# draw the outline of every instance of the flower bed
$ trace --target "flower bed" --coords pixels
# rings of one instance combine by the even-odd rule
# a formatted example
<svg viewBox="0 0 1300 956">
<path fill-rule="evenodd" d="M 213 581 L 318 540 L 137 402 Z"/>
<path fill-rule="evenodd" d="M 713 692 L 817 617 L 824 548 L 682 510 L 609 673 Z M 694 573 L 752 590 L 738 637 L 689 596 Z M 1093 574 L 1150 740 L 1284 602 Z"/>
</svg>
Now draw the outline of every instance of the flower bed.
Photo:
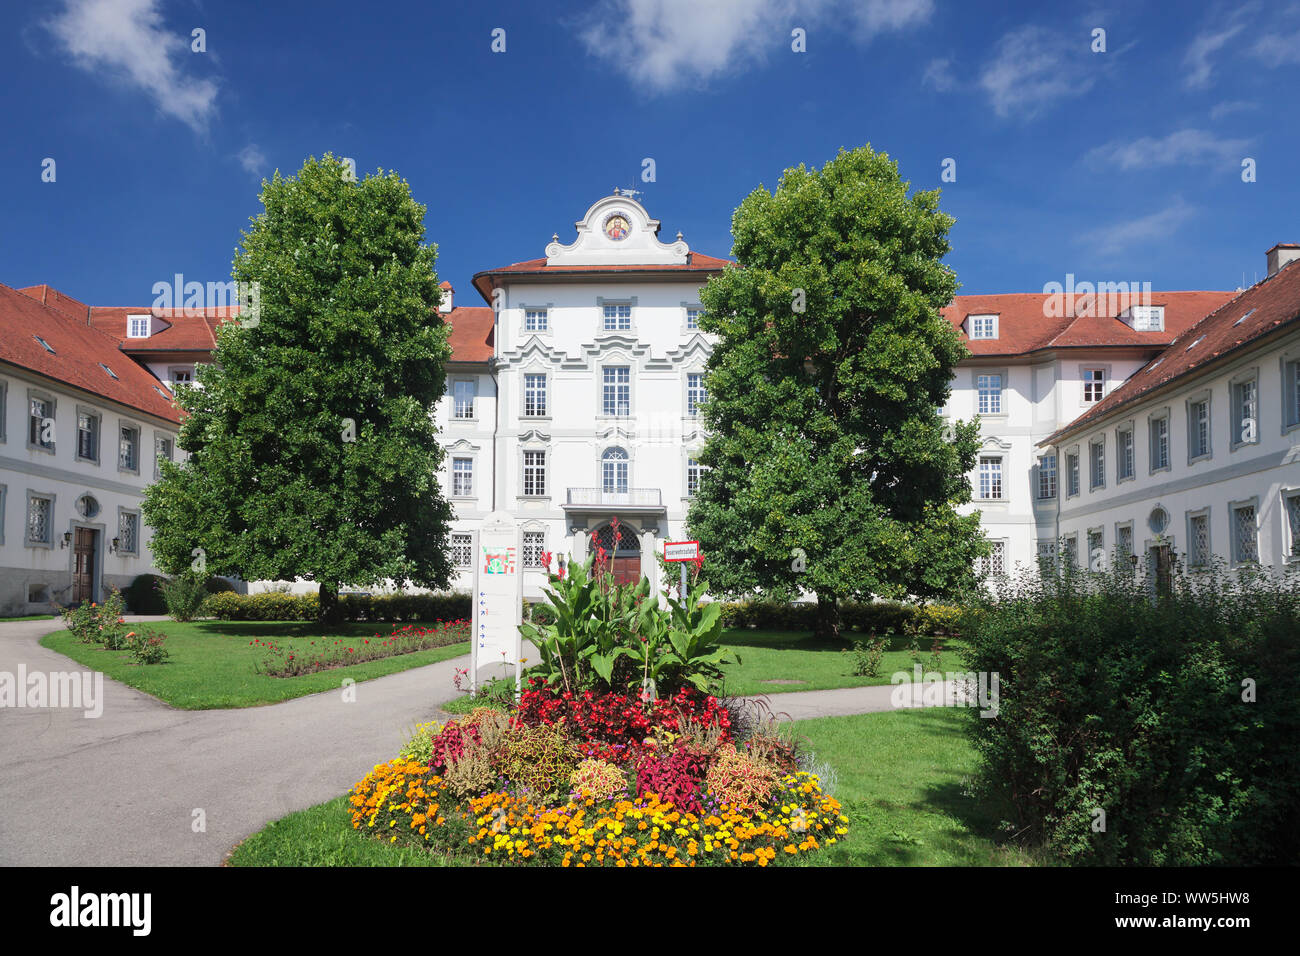
<svg viewBox="0 0 1300 956">
<path fill-rule="evenodd" d="M 397 759 L 378 766 L 354 787 L 349 800 L 351 825 L 393 843 L 503 863 L 569 866 L 629 866 L 770 865 L 795 859 L 838 841 L 847 831 L 848 819 L 808 767 L 808 756 L 771 721 L 731 711 L 715 699 L 684 689 L 670 701 L 634 701 L 620 695 L 568 695 L 534 686 L 511 715 L 483 708 L 443 726 L 423 726 Z"/>
<path fill-rule="evenodd" d="M 445 623 L 440 621 L 434 628 L 416 627 L 412 625 L 392 631 L 386 639 L 375 633 L 374 638 L 349 638 L 336 640 L 332 643 L 312 641 L 310 646 L 319 649 L 303 653 L 298 649 L 282 646 L 273 641 L 254 640 L 249 642 L 250 647 L 260 648 L 266 654 L 258 671 L 274 677 L 293 677 L 382 658 L 444 646 L 469 640 L 471 625 L 465 619 Z"/>
</svg>

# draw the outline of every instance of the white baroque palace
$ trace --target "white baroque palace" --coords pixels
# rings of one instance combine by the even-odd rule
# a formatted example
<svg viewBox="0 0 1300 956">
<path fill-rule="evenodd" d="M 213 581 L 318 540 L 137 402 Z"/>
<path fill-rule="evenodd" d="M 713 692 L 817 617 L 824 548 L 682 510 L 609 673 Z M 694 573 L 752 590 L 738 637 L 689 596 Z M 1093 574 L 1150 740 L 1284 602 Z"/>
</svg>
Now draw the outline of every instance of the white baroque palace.
<svg viewBox="0 0 1300 956">
<path fill-rule="evenodd" d="M 959 295 L 944 311 L 971 351 L 957 369 L 945 416 L 981 421 L 982 446 L 970 482 L 993 551 L 980 570 L 996 576 L 1048 556 L 1089 563 L 1138 556 L 1158 572 L 1172 561 L 1282 564 L 1295 560 L 1300 540 L 1300 278 L 1300 245 L 1279 244 L 1268 251 L 1268 277 L 1246 291 L 1156 292 L 1080 285 L 1063 294 Z M 613 553 L 612 520 L 624 529 L 614 560 L 619 576 L 660 578 L 654 555 L 666 540 L 685 538 L 685 515 L 698 478 L 705 367 L 713 340 L 698 329 L 702 285 L 732 262 L 692 251 L 679 234 L 669 243 L 641 204 L 617 191 L 588 207 L 568 244 L 553 236 L 542 257 L 479 272 L 472 281 L 485 306 L 457 307 L 445 281 L 441 310 L 452 331 L 446 394 L 434 411 L 447 455 L 441 482 L 456 511 L 452 542 L 462 590 L 470 585 L 470 533 L 491 510 L 506 510 L 522 524 L 526 596 L 540 594 L 543 551 L 584 559 L 593 534 Z M 192 317 L 153 308 L 91 308 L 42 285 L 19 290 L 0 285 L 0 614 L 30 612 L 152 571 L 138 500 L 154 473 L 147 453 L 173 455 L 178 417 L 170 397 L 210 355 L 221 311 Z M 36 427 L 53 418 L 56 441 L 47 449 Z"/>
</svg>

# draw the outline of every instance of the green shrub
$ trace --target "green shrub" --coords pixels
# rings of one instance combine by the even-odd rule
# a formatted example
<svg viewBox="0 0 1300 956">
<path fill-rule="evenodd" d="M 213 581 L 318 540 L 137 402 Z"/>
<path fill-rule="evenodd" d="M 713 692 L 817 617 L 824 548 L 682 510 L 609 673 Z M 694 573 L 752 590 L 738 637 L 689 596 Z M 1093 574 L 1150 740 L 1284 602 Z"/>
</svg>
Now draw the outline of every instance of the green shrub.
<svg viewBox="0 0 1300 956">
<path fill-rule="evenodd" d="M 210 594 L 235 592 L 235 585 L 225 578 L 213 575 L 208 578 L 204 586 L 206 591 Z"/>
<path fill-rule="evenodd" d="M 63 608 L 61 613 L 66 627 L 80 642 L 89 644 L 97 642 L 99 634 L 98 627 L 98 620 L 99 610 L 96 604 L 84 600 L 79 606 Z"/>
<path fill-rule="evenodd" d="M 442 731 L 442 725 L 437 722 L 424 722 L 416 725 L 410 738 L 399 752 L 401 758 L 427 765 L 432 757 L 432 740 Z"/>
<path fill-rule="evenodd" d="M 146 573 L 137 576 L 124 592 L 127 606 L 132 613 L 154 615 L 166 613 L 166 603 L 160 589 L 161 584 L 168 579 L 162 576 Z"/>
<path fill-rule="evenodd" d="M 841 624 L 844 629 L 866 633 L 904 630 L 909 625 L 919 626 L 926 633 L 937 632 L 940 627 L 948 628 L 947 619 L 941 612 L 930 614 L 930 606 L 919 607 L 895 602 L 860 602 L 840 603 Z M 817 608 L 815 602 L 787 603 L 763 600 L 736 601 L 722 604 L 723 623 L 726 628 L 754 628 L 762 630 L 814 630 Z M 955 608 L 949 610 L 955 615 L 959 613 Z"/>
<path fill-rule="evenodd" d="M 124 620 L 125 605 L 121 590 L 110 588 L 106 598 L 98 610 L 94 639 L 103 645 L 107 650 L 122 650 L 126 645 L 126 634 L 129 629 Z"/>
<path fill-rule="evenodd" d="M 176 621 L 185 622 L 193 620 L 201 611 L 209 595 L 202 578 L 195 574 L 186 572 L 162 583 L 160 589 L 169 615 Z"/>
<path fill-rule="evenodd" d="M 879 671 L 883 656 L 889 645 L 890 641 L 888 636 L 871 642 L 865 646 L 860 641 L 853 644 L 854 662 L 854 676 L 879 677 Z"/>
<path fill-rule="evenodd" d="M 373 595 L 347 594 L 339 598 L 341 620 L 396 623 L 468 620 L 471 612 L 469 595 L 464 593 L 442 594 L 407 594 Z M 318 593 L 294 594 L 277 591 L 270 591 L 248 595 L 228 593 L 214 594 L 208 599 L 207 612 L 220 620 L 253 621 L 315 621 L 319 614 L 319 597 Z"/>
<path fill-rule="evenodd" d="M 1220 570 L 1176 574 L 1168 595 L 1156 598 L 1147 581 L 1127 568 L 1106 573 L 1068 572 L 1062 576 L 1026 575 L 984 602 L 979 614 L 965 620 L 965 670 L 999 674 L 1000 692 L 996 717 L 988 720 L 971 709 L 970 730 L 981 760 L 976 788 L 1010 808 L 1006 826 L 1028 843 L 1044 845 L 1070 864 L 1136 865 L 1293 864 L 1300 856 L 1300 573 L 1273 577 L 1253 570 L 1231 576 Z"/>
<path fill-rule="evenodd" d="M 553 726 L 541 725 L 514 728 L 502 737 L 497 748 L 497 758 L 502 775 L 538 797 L 568 795 L 569 782 L 582 757 L 577 747 L 562 731 Z"/>
<path fill-rule="evenodd" d="M 137 623 L 124 637 L 126 647 L 135 663 L 141 665 L 149 665 L 161 663 L 170 657 L 164 645 L 166 635 Z"/>
</svg>

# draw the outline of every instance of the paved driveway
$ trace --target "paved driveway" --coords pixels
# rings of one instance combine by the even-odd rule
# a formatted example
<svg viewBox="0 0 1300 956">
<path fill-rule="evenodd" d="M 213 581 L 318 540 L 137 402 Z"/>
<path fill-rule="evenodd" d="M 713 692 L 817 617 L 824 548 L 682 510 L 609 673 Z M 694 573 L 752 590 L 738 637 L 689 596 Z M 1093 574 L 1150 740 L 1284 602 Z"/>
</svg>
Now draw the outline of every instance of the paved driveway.
<svg viewBox="0 0 1300 956">
<path fill-rule="evenodd" d="M 341 691 L 313 695 L 270 706 L 234 710 L 180 711 L 123 684 L 104 679 L 102 716 L 88 720 L 81 710 L 0 707 L 0 865 L 218 865 L 234 844 L 285 814 L 328 800 L 347 790 L 374 765 L 391 759 L 417 722 L 431 718 L 439 703 L 454 697 L 453 672 L 468 658 L 459 658 L 356 684 L 354 703 L 344 703 Z M 59 626 L 57 621 L 0 623 L 0 671 L 79 672 L 80 664 L 38 645 L 39 638 Z M 204 811 L 207 832 L 193 832 L 194 810 Z"/>
</svg>

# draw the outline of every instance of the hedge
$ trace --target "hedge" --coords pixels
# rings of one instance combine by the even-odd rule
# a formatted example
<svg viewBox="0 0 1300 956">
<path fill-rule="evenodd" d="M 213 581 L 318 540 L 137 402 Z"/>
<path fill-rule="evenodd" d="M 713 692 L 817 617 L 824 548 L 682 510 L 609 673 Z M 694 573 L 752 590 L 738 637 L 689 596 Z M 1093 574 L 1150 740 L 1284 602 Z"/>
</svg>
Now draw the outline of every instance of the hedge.
<svg viewBox="0 0 1300 956">
<path fill-rule="evenodd" d="M 165 614 L 167 610 L 165 601 L 158 586 L 166 578 L 150 573 L 137 575 L 123 593 L 127 608 L 131 613 L 152 615 Z"/>
<path fill-rule="evenodd" d="M 958 608 L 942 605 L 914 605 L 891 602 L 847 603 L 839 605 L 843 629 L 867 633 L 904 632 L 913 626 L 920 634 L 952 634 L 956 632 L 962 613 Z M 770 601 L 752 600 L 737 602 L 725 602 L 722 606 L 722 621 L 726 628 L 755 628 L 765 630 L 814 630 L 818 605 L 814 603 L 788 604 Z"/>
<path fill-rule="evenodd" d="M 470 596 L 466 593 L 429 594 L 341 595 L 339 601 L 340 616 L 343 621 L 367 621 L 396 623 L 466 620 L 471 616 Z M 221 620 L 254 621 L 315 621 L 319 616 L 320 603 L 318 594 L 290 594 L 278 592 L 265 592 L 249 595 L 222 593 L 212 595 L 205 604 L 206 613 Z"/>
</svg>

